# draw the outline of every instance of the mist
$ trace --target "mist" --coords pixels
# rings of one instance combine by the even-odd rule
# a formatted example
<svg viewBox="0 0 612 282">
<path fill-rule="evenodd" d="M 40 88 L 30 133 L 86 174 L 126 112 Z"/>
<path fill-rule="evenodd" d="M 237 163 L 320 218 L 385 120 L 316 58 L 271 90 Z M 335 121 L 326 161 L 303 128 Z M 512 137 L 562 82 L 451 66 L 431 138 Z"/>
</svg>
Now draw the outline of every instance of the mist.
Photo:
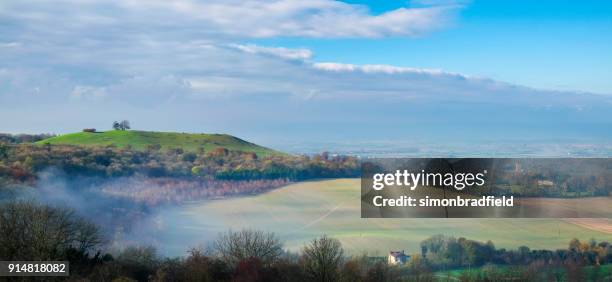
<svg viewBox="0 0 612 282">
<path fill-rule="evenodd" d="M 105 239 L 105 248 L 116 251 L 132 245 L 152 245 L 162 254 L 167 254 L 164 248 L 164 239 L 158 236 L 165 225 L 160 214 L 164 214 L 168 210 L 174 209 L 177 204 L 167 204 L 151 205 L 126 197 L 114 195 L 109 192 L 110 187 L 117 189 L 123 188 L 128 189 L 143 179 L 136 177 L 112 178 L 88 177 L 69 177 L 61 171 L 56 169 L 47 169 L 39 174 L 36 184 L 31 187 L 21 187 L 14 189 L 13 198 L 21 200 L 29 200 L 52 206 L 72 209 L 80 216 L 87 219 L 100 227 Z M 186 245 L 183 249 L 187 251 L 191 246 Z M 212 238 L 212 235 L 204 238 Z"/>
</svg>

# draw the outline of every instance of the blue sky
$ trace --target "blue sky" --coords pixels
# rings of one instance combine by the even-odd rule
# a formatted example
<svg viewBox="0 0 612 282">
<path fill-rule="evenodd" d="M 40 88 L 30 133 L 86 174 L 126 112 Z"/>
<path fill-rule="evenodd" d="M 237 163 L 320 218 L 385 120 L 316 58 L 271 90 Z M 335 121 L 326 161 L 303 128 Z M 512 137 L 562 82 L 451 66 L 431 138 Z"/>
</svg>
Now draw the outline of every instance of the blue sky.
<svg viewBox="0 0 612 282">
<path fill-rule="evenodd" d="M 0 1 L 0 121 L 0 132 L 73 132 L 85 128 L 108 129 L 113 120 L 129 119 L 136 129 L 193 132 L 223 132 L 282 149 L 290 144 L 359 143 L 453 143 L 487 144 L 512 140 L 606 144 L 612 139 L 612 35 L 612 3 L 604 1 L 403 1 L 263 0 L 60 0 L 53 3 L 44 0 Z"/>
<path fill-rule="evenodd" d="M 453 20 L 446 28 L 415 38 L 396 37 L 375 39 L 332 39 L 318 40 L 289 38 L 259 40 L 261 44 L 278 45 L 307 48 L 313 50 L 317 61 L 333 61 L 358 64 L 385 64 L 424 68 L 432 68 L 490 78 L 539 88 L 593 92 L 612 95 L 612 49 L 612 1 L 517 1 L 503 0 L 462 2 Z M 383 13 L 405 6 L 420 6 L 414 3 L 398 1 L 345 1 L 351 3 L 365 5 L 374 13 Z"/>
</svg>

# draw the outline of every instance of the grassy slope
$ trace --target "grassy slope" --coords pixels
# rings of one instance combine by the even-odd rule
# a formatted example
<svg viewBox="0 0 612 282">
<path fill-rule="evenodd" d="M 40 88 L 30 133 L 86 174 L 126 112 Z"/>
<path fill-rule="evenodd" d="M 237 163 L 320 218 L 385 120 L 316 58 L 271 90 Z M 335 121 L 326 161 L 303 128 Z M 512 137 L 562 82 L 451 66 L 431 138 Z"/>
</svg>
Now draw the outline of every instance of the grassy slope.
<svg viewBox="0 0 612 282">
<path fill-rule="evenodd" d="M 367 252 L 373 255 L 385 255 L 390 250 L 405 250 L 410 253 L 416 253 L 420 251 L 419 243 L 430 236 L 437 234 L 460 236 L 481 241 L 492 240 L 498 248 L 515 248 L 524 245 L 534 248 L 554 249 L 567 247 L 570 240 L 575 237 L 585 241 L 591 238 L 608 241 L 612 235 L 588 229 L 557 219 L 424 219 L 400 218 L 362 219 L 360 215 L 360 179 L 339 179 L 338 180 L 305 182 L 295 184 L 260 195 L 254 196 L 213 201 L 189 205 L 164 213 L 161 220 L 168 226 L 158 232 L 165 238 L 164 243 L 170 253 L 179 254 L 188 246 L 204 243 L 206 239 L 203 234 L 215 235 L 230 228 L 237 229 L 248 227 L 275 232 L 285 241 L 285 246 L 293 250 L 299 250 L 305 242 L 323 234 L 338 238 L 350 254 L 357 254 Z"/>
<path fill-rule="evenodd" d="M 181 148 L 186 151 L 196 151 L 202 147 L 207 151 L 220 147 L 235 151 L 253 152 L 261 156 L 275 154 L 279 154 L 279 152 L 248 142 L 230 135 L 222 134 L 198 134 L 163 132 L 135 131 L 124 131 L 114 130 L 105 132 L 89 133 L 83 132 L 67 134 L 47 139 L 37 142 L 39 144 L 48 143 L 53 144 L 76 145 L 97 146 L 115 145 L 119 147 L 124 147 L 128 145 L 140 150 L 145 149 L 147 145 L 156 144 L 160 144 L 163 150 L 173 148 Z"/>
</svg>

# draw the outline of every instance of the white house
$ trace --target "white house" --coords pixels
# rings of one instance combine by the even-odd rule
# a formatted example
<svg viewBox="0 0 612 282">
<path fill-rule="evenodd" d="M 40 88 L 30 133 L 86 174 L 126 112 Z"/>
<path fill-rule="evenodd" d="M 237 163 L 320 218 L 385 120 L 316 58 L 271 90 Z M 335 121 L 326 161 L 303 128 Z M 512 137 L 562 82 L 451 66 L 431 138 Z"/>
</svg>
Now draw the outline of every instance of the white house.
<svg viewBox="0 0 612 282">
<path fill-rule="evenodd" d="M 404 251 L 404 250 L 400 251 L 390 251 L 388 257 L 388 264 L 393 265 L 398 265 L 405 264 L 411 256 L 406 255 Z"/>
<path fill-rule="evenodd" d="M 554 186 L 554 182 L 549 180 L 538 180 L 537 182 L 538 186 L 552 187 Z"/>
</svg>

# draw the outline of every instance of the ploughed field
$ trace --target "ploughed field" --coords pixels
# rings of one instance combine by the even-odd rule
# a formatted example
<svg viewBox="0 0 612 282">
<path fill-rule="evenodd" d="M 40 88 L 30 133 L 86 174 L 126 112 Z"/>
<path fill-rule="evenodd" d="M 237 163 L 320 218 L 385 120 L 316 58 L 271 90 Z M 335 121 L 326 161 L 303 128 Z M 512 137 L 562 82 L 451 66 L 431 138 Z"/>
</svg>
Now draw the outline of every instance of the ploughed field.
<svg viewBox="0 0 612 282">
<path fill-rule="evenodd" d="M 360 179 L 337 179 L 331 180 L 297 183 L 260 195 L 192 203 L 163 210 L 152 219 L 155 230 L 155 240 L 160 251 L 170 255 L 184 255 L 187 248 L 205 244 L 221 232 L 231 229 L 251 228 L 274 232 L 285 241 L 285 247 L 291 250 L 298 250 L 310 239 L 325 234 L 339 239 L 349 254 L 385 255 L 389 250 L 405 250 L 410 253 L 416 253 L 420 251 L 419 243 L 430 236 L 440 234 L 484 241 L 492 240 L 497 248 L 516 248 L 524 244 L 533 249 L 547 249 L 566 248 L 570 240 L 575 237 L 581 240 L 595 239 L 612 241 L 612 219 L 581 220 L 545 219 L 425 219 L 400 218 L 394 219 L 361 219 L 360 214 Z M 586 198 L 583 205 L 588 206 L 590 199 Z"/>
</svg>

